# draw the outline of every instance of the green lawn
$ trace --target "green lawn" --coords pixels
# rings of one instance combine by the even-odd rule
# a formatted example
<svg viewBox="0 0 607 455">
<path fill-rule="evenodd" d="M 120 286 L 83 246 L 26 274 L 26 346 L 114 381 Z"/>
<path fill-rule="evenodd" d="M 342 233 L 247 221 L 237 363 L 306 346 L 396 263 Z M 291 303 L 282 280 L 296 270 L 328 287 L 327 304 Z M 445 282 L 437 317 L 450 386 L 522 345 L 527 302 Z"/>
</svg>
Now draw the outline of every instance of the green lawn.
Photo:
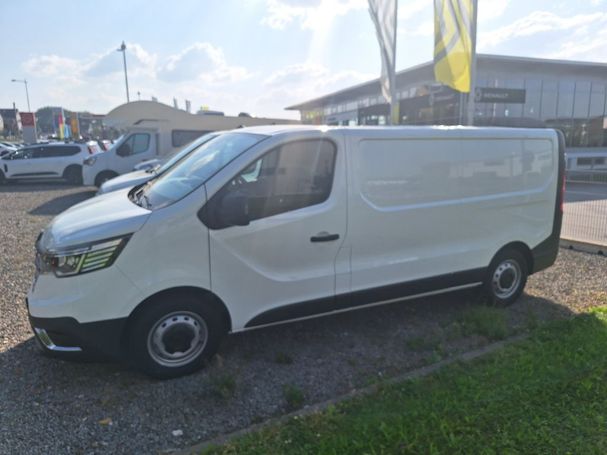
<svg viewBox="0 0 607 455">
<path fill-rule="evenodd" d="M 226 445 L 205 450 L 203 454 L 283 454 L 378 454 L 382 453 L 443 454 L 577 453 L 582 454 L 607 453 L 607 309 L 603 308 L 570 320 L 556 322 L 536 330 L 530 338 L 469 364 L 455 364 L 425 378 L 384 387 L 377 393 L 349 401 L 319 414 L 297 419 L 245 436 Z"/>
</svg>

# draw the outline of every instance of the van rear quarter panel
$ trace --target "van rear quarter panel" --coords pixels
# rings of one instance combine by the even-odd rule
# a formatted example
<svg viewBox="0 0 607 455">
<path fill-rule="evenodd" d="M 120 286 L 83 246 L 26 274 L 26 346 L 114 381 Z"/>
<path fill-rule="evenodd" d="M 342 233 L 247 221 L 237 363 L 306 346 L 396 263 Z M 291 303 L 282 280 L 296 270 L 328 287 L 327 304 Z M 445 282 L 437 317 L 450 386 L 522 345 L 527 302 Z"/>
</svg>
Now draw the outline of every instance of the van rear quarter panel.
<svg viewBox="0 0 607 455">
<path fill-rule="evenodd" d="M 350 185 L 348 234 L 352 247 L 352 291 L 361 289 L 485 267 L 500 248 L 513 241 L 520 241 L 532 248 L 550 236 L 554 217 L 558 172 L 558 145 L 556 133 L 546 130 L 536 134 L 528 130 L 498 131 L 495 137 L 482 130 L 436 129 L 428 136 L 402 137 L 351 137 L 348 146 Z"/>
</svg>

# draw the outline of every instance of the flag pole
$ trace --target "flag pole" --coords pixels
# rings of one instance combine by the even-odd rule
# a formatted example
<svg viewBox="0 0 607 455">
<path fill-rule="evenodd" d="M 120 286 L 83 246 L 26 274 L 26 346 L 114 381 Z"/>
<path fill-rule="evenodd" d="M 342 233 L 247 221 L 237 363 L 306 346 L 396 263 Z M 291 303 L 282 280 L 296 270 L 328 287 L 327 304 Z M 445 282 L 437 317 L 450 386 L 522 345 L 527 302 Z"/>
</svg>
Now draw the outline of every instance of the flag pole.
<svg viewBox="0 0 607 455">
<path fill-rule="evenodd" d="M 466 118 L 468 126 L 474 126 L 475 100 L 476 83 L 477 73 L 477 57 L 476 53 L 477 37 L 478 0 L 472 0 L 473 8 L 473 19 L 471 29 L 471 51 L 470 84 L 470 92 L 468 93 L 467 112 Z"/>
<path fill-rule="evenodd" d="M 390 88 L 391 92 L 390 115 L 390 125 L 392 126 L 397 125 L 401 122 L 396 118 L 399 116 L 399 106 L 396 94 L 396 57 L 397 26 L 398 22 L 397 20 L 398 10 L 398 1 L 394 1 L 394 15 L 393 22 L 394 30 L 393 53 L 393 59 L 391 71 L 391 86 Z"/>
</svg>

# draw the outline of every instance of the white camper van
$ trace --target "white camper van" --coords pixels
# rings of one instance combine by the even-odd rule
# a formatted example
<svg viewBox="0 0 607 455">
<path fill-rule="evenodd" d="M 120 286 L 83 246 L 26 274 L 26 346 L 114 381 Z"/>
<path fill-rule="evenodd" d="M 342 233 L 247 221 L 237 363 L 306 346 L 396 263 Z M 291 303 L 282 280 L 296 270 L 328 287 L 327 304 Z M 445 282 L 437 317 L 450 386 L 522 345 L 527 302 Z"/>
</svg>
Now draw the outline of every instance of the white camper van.
<svg viewBox="0 0 607 455">
<path fill-rule="evenodd" d="M 127 131 L 109 151 L 90 157 L 84 161 L 83 172 L 83 180 L 85 185 L 100 187 L 104 182 L 119 175 L 135 170 L 138 164 L 150 160 L 161 159 L 181 149 L 197 138 L 212 131 L 228 130 L 245 126 L 296 123 L 300 122 L 290 120 L 244 116 L 235 117 L 220 115 L 195 115 L 158 102 L 148 101 L 134 101 L 120 106 L 109 112 L 104 119 L 105 125 Z"/>
<path fill-rule="evenodd" d="M 344 128 L 273 126 L 229 131 L 203 145 L 172 169 L 145 185 L 103 195 L 77 205 L 55 218 L 37 240 L 36 276 L 28 298 L 30 320 L 37 337 L 46 350 L 58 352 L 102 351 L 161 379 L 194 372 L 215 353 L 224 334 L 423 295 L 479 286 L 498 304 L 510 304 L 522 293 L 528 275 L 552 265 L 557 256 L 562 214 L 564 163 L 563 135 L 552 130 L 445 127 L 360 127 Z"/>
</svg>

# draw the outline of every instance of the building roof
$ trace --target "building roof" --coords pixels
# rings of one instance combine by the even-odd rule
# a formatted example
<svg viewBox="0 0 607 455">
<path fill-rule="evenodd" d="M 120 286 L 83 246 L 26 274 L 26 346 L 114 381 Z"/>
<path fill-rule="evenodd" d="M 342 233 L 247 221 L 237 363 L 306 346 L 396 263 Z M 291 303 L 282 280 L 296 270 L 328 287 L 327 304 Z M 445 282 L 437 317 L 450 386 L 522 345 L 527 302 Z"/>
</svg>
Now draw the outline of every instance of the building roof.
<svg viewBox="0 0 607 455">
<path fill-rule="evenodd" d="M 603 63 L 562 60 L 482 54 L 477 54 L 477 69 L 485 71 L 494 71 L 500 69 L 507 69 L 511 71 L 519 71 L 556 74 L 567 72 L 578 72 L 607 79 L 607 64 Z M 375 95 L 381 92 L 379 78 L 366 82 L 307 101 L 284 108 L 288 110 L 310 110 L 324 106 L 330 103 L 337 103 L 351 100 L 359 97 Z M 396 73 L 396 86 L 403 85 L 416 80 L 434 80 L 433 67 L 433 62 L 426 62 L 401 71 Z"/>
</svg>

